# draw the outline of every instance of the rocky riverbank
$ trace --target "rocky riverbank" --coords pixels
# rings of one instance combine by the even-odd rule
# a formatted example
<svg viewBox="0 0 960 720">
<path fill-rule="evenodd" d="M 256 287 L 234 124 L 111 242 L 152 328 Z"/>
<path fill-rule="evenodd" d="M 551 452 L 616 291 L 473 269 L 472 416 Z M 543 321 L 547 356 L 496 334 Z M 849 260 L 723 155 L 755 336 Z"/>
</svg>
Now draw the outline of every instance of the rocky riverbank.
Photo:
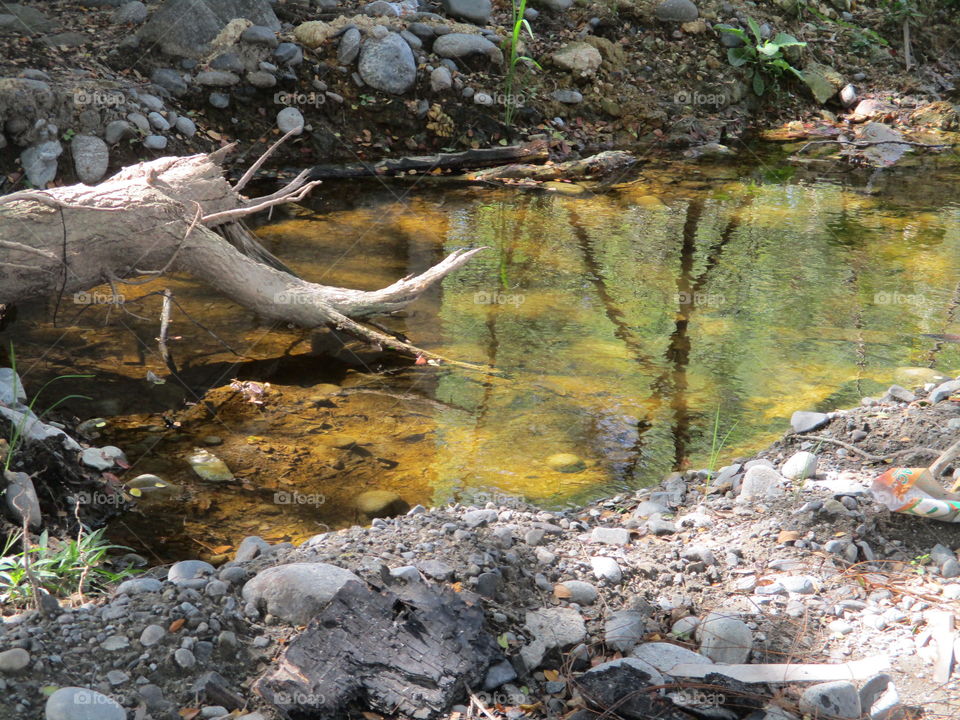
<svg viewBox="0 0 960 720">
<path fill-rule="evenodd" d="M 499 145 L 535 137 L 550 140 L 555 157 L 573 157 L 612 148 L 656 150 L 736 141 L 752 130 L 812 119 L 839 129 L 837 114 L 867 101 L 861 116 L 882 121 L 921 111 L 913 124 L 945 131 L 957 128 L 957 111 L 949 100 L 957 76 L 955 19 L 948 8 L 932 7 L 915 23 L 910 53 L 920 72 L 904 66 L 901 25 L 884 2 L 799 3 L 791 0 L 760 4 L 712 0 L 606 1 L 539 0 L 525 12 L 533 34 L 524 34 L 522 52 L 538 61 L 539 68 L 520 61 L 509 84 L 511 17 L 509 5 L 482 0 L 442 0 L 438 3 L 316 0 L 201 2 L 191 1 L 57 0 L 40 4 L 5 4 L 0 18 L 0 192 L 55 183 L 93 182 L 137 159 L 205 151 L 238 139 L 255 155 L 278 132 L 303 125 L 306 131 L 286 153 L 282 162 L 294 167 Z M 762 90 L 727 55 L 743 41 L 715 25 L 747 30 L 753 20 L 766 40 L 786 32 L 806 44 L 783 51 L 802 77 L 767 78 Z"/>
<path fill-rule="evenodd" d="M 277 706 L 297 717 L 342 717 L 361 712 L 414 717 L 574 717 L 585 720 L 615 706 L 624 717 L 781 719 L 815 715 L 847 718 L 950 717 L 958 691 L 947 627 L 960 602 L 960 526 L 892 513 L 874 502 L 867 487 L 889 464 L 864 458 L 897 457 L 923 465 L 956 438 L 960 407 L 949 398 L 959 385 L 920 368 L 901 373 L 926 385 L 911 392 L 899 386 L 855 409 L 795 415 L 794 429 L 765 451 L 722 468 L 709 484 L 704 471 L 672 475 L 659 486 L 566 512 L 546 512 L 505 494 L 481 495 L 481 505 L 410 509 L 408 514 L 314 537 L 299 547 L 248 538 L 219 569 L 195 559 L 160 568 L 120 585 L 109 599 L 4 617 L 0 630 L 0 684 L 6 699 L 0 717 L 61 719 L 279 717 Z M 816 665 L 820 682 L 769 682 L 767 664 Z M 436 667 L 425 647 L 442 653 L 461 646 L 462 667 Z M 741 662 L 754 664 L 738 681 L 722 674 Z M 330 635 L 350 627 L 350 637 Z"/>
</svg>

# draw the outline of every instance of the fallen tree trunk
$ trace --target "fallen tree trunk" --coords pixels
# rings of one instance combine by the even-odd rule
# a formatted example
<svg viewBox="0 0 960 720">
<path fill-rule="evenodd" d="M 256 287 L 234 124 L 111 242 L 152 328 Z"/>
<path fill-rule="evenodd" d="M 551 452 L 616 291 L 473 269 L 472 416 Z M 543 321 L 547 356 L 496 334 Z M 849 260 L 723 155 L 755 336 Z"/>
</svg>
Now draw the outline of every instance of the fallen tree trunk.
<svg viewBox="0 0 960 720">
<path fill-rule="evenodd" d="M 574 180 L 592 180 L 605 177 L 633 166 L 637 161 L 633 155 L 624 151 L 606 151 L 581 159 L 546 165 L 536 165 L 520 163 L 506 165 L 478 171 L 468 175 L 467 179 L 474 181 L 489 181 L 521 179 L 539 181 Z"/>
<path fill-rule="evenodd" d="M 249 172 L 233 187 L 225 180 L 220 164 L 229 147 L 208 155 L 163 158 L 128 167 L 97 186 L 78 185 L 47 190 L 22 191 L 0 198 L 0 307 L 33 298 L 77 293 L 105 283 L 118 284 L 135 277 L 181 272 L 195 277 L 267 319 L 279 320 L 309 329 L 330 324 L 377 344 L 412 354 L 438 357 L 357 322 L 401 309 L 442 278 L 465 264 L 481 248 L 457 251 L 422 274 L 406 277 L 381 290 L 368 292 L 313 284 L 286 271 L 242 225 L 242 218 L 270 206 L 300 199 L 319 183 L 307 182 L 306 171 L 284 188 L 264 198 L 245 200 L 238 192 L 253 173 Z"/>
<path fill-rule="evenodd" d="M 383 159 L 373 163 L 352 163 L 341 165 L 318 165 L 309 170 L 309 179 L 338 179 L 376 176 L 411 171 L 409 170 L 427 172 L 437 169 L 460 169 L 489 167 L 518 162 L 527 163 L 545 162 L 549 157 L 548 143 L 541 140 L 518 146 L 513 146 L 473 149 L 452 153 L 440 153 L 433 155 Z"/>
</svg>

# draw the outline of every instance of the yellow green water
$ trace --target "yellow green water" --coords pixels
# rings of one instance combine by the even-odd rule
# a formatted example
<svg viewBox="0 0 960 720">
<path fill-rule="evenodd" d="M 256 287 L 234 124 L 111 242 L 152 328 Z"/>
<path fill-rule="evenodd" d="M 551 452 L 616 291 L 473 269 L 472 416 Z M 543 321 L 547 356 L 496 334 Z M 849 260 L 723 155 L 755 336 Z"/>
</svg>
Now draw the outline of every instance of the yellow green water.
<svg viewBox="0 0 960 720">
<path fill-rule="evenodd" d="M 921 336 L 925 333 L 960 333 L 960 212 L 954 168 L 913 170 L 871 181 L 865 176 L 785 178 L 760 166 L 699 168 L 678 165 L 645 169 L 639 179 L 607 193 L 570 196 L 473 187 L 367 183 L 324 184 L 312 205 L 283 209 L 257 232 L 274 252 L 305 278 L 326 284 L 372 289 L 425 269 L 459 246 L 490 247 L 386 325 L 441 355 L 496 367 L 504 376 L 491 377 L 456 369 L 400 365 L 383 354 L 342 352 L 338 361 L 311 354 L 309 333 L 267 324 L 188 279 L 130 289 L 135 297 L 170 285 L 184 310 L 218 337 L 174 315 L 174 356 L 183 369 L 182 382 L 171 377 L 155 353 L 157 297 L 127 305 L 149 322 L 100 307 L 60 309 L 59 327 L 53 327 L 49 307 L 27 308 L 7 335 L 20 349 L 29 385 L 67 369 L 96 375 L 69 388 L 96 398 L 75 406 L 78 416 L 108 415 L 117 431 L 109 439 L 134 443 L 132 472 L 156 472 L 189 490 L 189 502 L 149 510 L 150 517 L 174 525 L 156 543 L 173 543 L 182 531 L 211 547 L 233 544 L 250 531 L 297 540 L 326 525 L 352 523 L 351 495 L 381 486 L 399 492 L 408 502 L 441 503 L 479 487 L 556 506 L 654 482 L 672 469 L 707 466 L 717 411 L 722 435 L 731 432 L 720 461 L 757 449 L 783 433 L 794 409 L 831 410 L 884 391 L 898 365 L 932 366 L 954 375 L 960 368 L 959 346 Z M 163 442 L 152 443 L 144 429 L 234 377 L 269 382 L 279 391 L 270 407 L 185 426 L 185 432 L 152 429 Z M 214 488 L 197 484 L 182 459 L 201 435 L 221 435 L 223 459 L 243 466 L 242 483 Z M 367 456 L 328 448 L 298 465 L 296 452 L 313 453 L 324 434 L 337 431 L 367 443 Z M 325 507 L 277 508 L 273 493 L 280 487 L 328 494 Z M 544 462 L 554 453 L 576 453 L 587 465 L 579 473 L 557 473 Z M 316 401 L 318 383 L 334 384 L 331 408 Z M 144 380 L 147 369 L 168 380 L 160 386 Z"/>
</svg>

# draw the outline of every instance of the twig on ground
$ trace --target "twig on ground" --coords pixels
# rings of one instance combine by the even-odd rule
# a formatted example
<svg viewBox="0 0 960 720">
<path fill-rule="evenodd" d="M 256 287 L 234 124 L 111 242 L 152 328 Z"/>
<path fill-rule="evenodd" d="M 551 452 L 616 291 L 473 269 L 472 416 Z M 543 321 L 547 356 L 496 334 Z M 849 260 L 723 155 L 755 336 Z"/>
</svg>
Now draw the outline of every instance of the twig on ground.
<svg viewBox="0 0 960 720">
<path fill-rule="evenodd" d="M 790 437 L 815 440 L 835 444 L 854 452 L 871 462 L 879 463 L 892 458 L 914 454 L 926 454 L 936 455 L 939 451 L 934 449 L 918 446 L 913 447 L 881 455 L 874 455 L 844 441 L 830 437 L 806 434 L 800 435 L 795 434 Z"/>
</svg>

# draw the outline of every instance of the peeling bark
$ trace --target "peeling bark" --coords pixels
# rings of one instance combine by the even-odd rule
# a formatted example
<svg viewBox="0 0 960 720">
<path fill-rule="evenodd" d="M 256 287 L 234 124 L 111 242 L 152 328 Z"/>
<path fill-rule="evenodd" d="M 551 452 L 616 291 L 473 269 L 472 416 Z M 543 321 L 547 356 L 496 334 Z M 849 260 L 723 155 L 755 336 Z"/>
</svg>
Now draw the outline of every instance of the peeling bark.
<svg viewBox="0 0 960 720">
<path fill-rule="evenodd" d="M 0 197 L 0 307 L 36 297 L 70 294 L 103 284 L 171 271 L 189 274 L 264 317 L 310 328 L 331 324 L 375 343 L 411 354 L 438 357 L 359 324 L 370 317 L 400 310 L 484 248 L 457 250 L 440 263 L 419 275 L 406 277 L 381 290 L 369 292 L 321 285 L 297 277 L 263 247 L 242 224 L 242 218 L 271 205 L 298 200 L 315 186 L 304 172 L 282 190 L 264 198 L 246 200 L 225 179 L 220 165 L 225 149 L 206 155 L 163 158 L 127 167 L 97 186 L 77 185 L 46 190 L 31 190 Z"/>
</svg>

